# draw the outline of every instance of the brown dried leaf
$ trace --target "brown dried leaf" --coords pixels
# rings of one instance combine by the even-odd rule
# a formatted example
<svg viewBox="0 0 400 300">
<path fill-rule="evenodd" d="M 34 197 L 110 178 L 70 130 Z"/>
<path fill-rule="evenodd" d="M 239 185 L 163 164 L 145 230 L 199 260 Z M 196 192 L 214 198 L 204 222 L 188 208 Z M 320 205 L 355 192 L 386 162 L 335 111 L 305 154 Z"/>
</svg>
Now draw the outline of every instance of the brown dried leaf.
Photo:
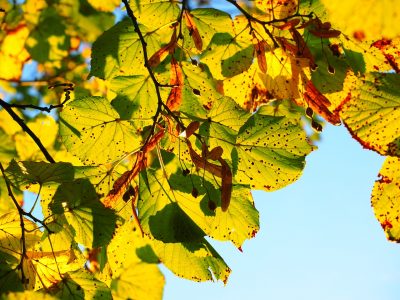
<svg viewBox="0 0 400 300">
<path fill-rule="evenodd" d="M 192 122 L 187 126 L 186 131 L 186 138 L 188 138 L 196 131 L 197 131 L 200 125 L 201 124 L 197 121 L 194 121 Z"/>
<path fill-rule="evenodd" d="M 168 44 L 165 45 L 153 54 L 149 59 L 148 63 L 150 67 L 155 67 L 159 65 L 168 55 L 169 54 L 173 52 L 176 46 L 177 37 L 176 35 L 176 31 L 175 29 Z"/>
<path fill-rule="evenodd" d="M 196 48 L 197 50 L 201 51 L 203 47 L 203 43 L 200 34 L 194 21 L 191 14 L 186 10 L 185 9 L 184 13 L 186 24 L 187 27 L 189 31 L 189 33 L 193 40 Z"/>
<path fill-rule="evenodd" d="M 260 41 L 254 38 L 253 41 L 254 42 L 255 40 L 254 47 L 255 53 L 257 58 L 258 64 L 259 67 L 262 72 L 265 73 L 267 72 L 267 65 L 265 53 L 267 48 L 267 43 L 263 40 Z"/>
<path fill-rule="evenodd" d="M 309 79 L 306 84 L 306 90 L 303 95 L 305 100 L 310 108 L 314 111 L 321 115 L 324 119 L 332 124 L 337 125 L 341 123 L 339 115 L 336 113 L 332 113 L 328 108 L 331 104 L 329 100 L 318 90 Z"/>
<path fill-rule="evenodd" d="M 221 157 L 223 153 L 223 151 L 222 147 L 218 146 L 214 148 L 208 153 L 207 158 L 208 158 L 212 160 L 219 160 Z"/>
<path fill-rule="evenodd" d="M 175 86 L 171 89 L 171 90 L 168 98 L 166 104 L 168 108 L 172 111 L 176 111 L 180 106 L 182 102 L 183 77 L 182 69 L 181 68 L 175 59 L 173 58 L 171 62 L 171 75 L 170 84 Z"/>
<path fill-rule="evenodd" d="M 221 164 L 222 172 L 221 193 L 221 208 L 223 212 L 227 211 L 228 208 L 230 203 L 232 190 L 232 173 L 229 166 L 224 159 L 220 158 L 218 160 Z"/>
</svg>

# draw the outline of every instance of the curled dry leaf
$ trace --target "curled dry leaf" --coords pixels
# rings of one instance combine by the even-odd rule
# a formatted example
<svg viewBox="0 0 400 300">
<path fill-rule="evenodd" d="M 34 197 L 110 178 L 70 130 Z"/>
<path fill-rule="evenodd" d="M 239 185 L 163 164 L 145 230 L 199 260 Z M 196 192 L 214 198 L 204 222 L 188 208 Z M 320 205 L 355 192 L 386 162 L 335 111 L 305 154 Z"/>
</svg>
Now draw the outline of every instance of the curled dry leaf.
<svg viewBox="0 0 400 300">
<path fill-rule="evenodd" d="M 169 43 L 165 45 L 153 54 L 149 59 L 148 63 L 150 67 L 155 67 L 159 65 L 168 55 L 168 54 L 173 53 L 174 50 L 176 46 L 177 38 L 176 34 L 176 30 L 174 30 L 170 40 Z"/>
<path fill-rule="evenodd" d="M 312 70 L 315 70 L 317 67 L 314 57 L 311 52 L 303 37 L 296 28 L 292 28 L 289 30 L 297 46 L 296 58 L 297 57 L 301 57 L 309 59 L 309 65 Z"/>
<path fill-rule="evenodd" d="M 223 150 L 221 146 L 218 146 L 214 148 L 208 153 L 207 158 L 211 159 L 212 160 L 219 160 L 221 157 L 223 153 Z"/>
<path fill-rule="evenodd" d="M 168 98 L 166 104 L 168 108 L 172 111 L 176 111 L 180 106 L 182 102 L 182 98 L 183 78 L 182 70 L 181 68 L 175 59 L 173 58 L 171 62 L 171 75 L 170 84 L 174 86 L 171 90 Z"/>
<path fill-rule="evenodd" d="M 187 126 L 186 131 L 186 138 L 188 138 L 196 131 L 197 131 L 200 125 L 201 124 L 197 121 L 194 121 L 192 122 Z"/>
<path fill-rule="evenodd" d="M 197 50 L 201 51 L 203 47 L 203 43 L 199 32 L 197 27 L 193 19 L 191 13 L 186 10 L 185 9 L 184 13 L 186 24 L 186 25 L 193 40 L 196 48 Z"/>
<path fill-rule="evenodd" d="M 263 73 L 266 73 L 267 71 L 267 65 L 265 51 L 266 53 L 267 47 L 268 45 L 266 41 L 262 40 L 258 40 L 254 35 L 253 37 L 253 42 L 255 55 L 257 58 L 258 65 L 260 69 Z"/>
<path fill-rule="evenodd" d="M 306 84 L 306 90 L 303 95 L 306 102 L 309 107 L 320 115 L 327 121 L 334 125 L 338 125 L 341 123 L 339 115 L 336 113 L 332 113 L 328 108 L 331 104 L 329 100 L 318 90 L 309 79 Z"/>
<path fill-rule="evenodd" d="M 310 29 L 309 32 L 315 36 L 317 37 L 324 38 L 332 38 L 339 37 L 341 33 L 341 31 L 332 29 L 331 30 L 317 29 L 319 30 Z"/>
<path fill-rule="evenodd" d="M 209 172 L 215 176 L 221 178 L 221 208 L 224 212 L 228 209 L 230 202 L 232 190 L 232 173 L 230 168 L 226 161 L 220 157 L 217 159 L 221 165 L 217 165 L 209 162 L 206 157 L 201 156 L 195 152 L 191 145 L 190 141 L 187 140 L 187 144 L 189 149 L 189 153 L 193 162 L 198 169 L 203 169 Z M 220 152 L 222 156 L 222 151 L 218 149 L 220 147 L 215 147 L 214 153 L 213 155 L 217 156 Z"/>
<path fill-rule="evenodd" d="M 281 30 L 286 30 L 291 29 L 295 27 L 300 23 L 300 19 L 299 19 L 295 18 L 297 19 L 292 19 L 288 21 L 281 25 L 277 26 L 274 26 L 277 28 Z"/>
<path fill-rule="evenodd" d="M 224 213 L 228 209 L 230 202 L 232 190 L 232 173 L 229 166 L 224 159 L 220 158 L 218 160 L 221 164 L 222 173 L 221 188 L 221 208 Z"/>
<path fill-rule="evenodd" d="M 104 201 L 104 205 L 107 207 L 113 207 L 117 200 L 121 198 L 128 189 L 132 181 L 139 173 L 141 171 L 146 168 L 147 164 L 147 153 L 154 149 L 163 137 L 165 133 L 164 129 L 161 129 L 160 131 L 153 135 L 151 139 L 146 143 L 141 151 L 136 153 L 136 161 L 132 169 L 125 172 L 114 182 L 113 187 L 108 194 Z"/>
</svg>

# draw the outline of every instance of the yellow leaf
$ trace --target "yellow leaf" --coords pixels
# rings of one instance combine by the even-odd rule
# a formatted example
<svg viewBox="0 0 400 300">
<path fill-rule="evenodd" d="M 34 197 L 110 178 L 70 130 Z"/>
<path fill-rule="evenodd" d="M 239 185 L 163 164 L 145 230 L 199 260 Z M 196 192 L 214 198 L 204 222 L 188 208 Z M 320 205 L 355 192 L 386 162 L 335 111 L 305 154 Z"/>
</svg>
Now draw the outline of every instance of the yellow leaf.
<svg viewBox="0 0 400 300">
<path fill-rule="evenodd" d="M 371 202 L 375 215 L 385 232 L 387 239 L 393 241 L 400 242 L 400 222 L 399 218 L 400 202 L 400 191 L 399 187 L 400 183 L 400 158 L 396 157 L 388 157 L 385 161 L 379 173 L 380 179 L 376 181 L 372 193 Z"/>
<path fill-rule="evenodd" d="M 37 24 L 38 23 L 41 12 L 47 7 L 47 4 L 45 0 L 28 0 L 23 4 L 22 8 L 24 12 L 24 19 L 33 24 Z"/>
<path fill-rule="evenodd" d="M 125 299 L 148 300 L 161 300 L 162 298 L 165 281 L 164 277 L 156 265 L 139 262 L 130 263 L 117 278 L 112 281 L 111 286 L 113 294 L 113 299 Z"/>
<path fill-rule="evenodd" d="M 268 18 L 266 19 L 268 20 L 279 19 L 285 18 L 296 13 L 298 2 L 297 0 L 256 0 L 255 2 L 255 6 L 265 13 Z"/>
<path fill-rule="evenodd" d="M 25 61 L 29 59 L 29 54 L 25 48 L 25 42 L 29 34 L 29 29 L 24 25 L 20 25 L 14 29 L 7 32 L 7 36 L 5 37 L 1 46 L 0 53 L 0 78 L 7 80 L 18 80 L 22 73 L 22 68 Z"/>
<path fill-rule="evenodd" d="M 354 0 L 340 1 L 322 0 L 328 12 L 329 18 L 334 23 L 333 26 L 350 36 L 354 36 L 363 34 L 366 39 L 377 40 L 383 37 L 390 38 L 400 35 L 400 29 L 399 25 L 400 21 L 399 6 L 399 2 L 396 0 L 382 0 L 378 1 L 372 0 Z"/>
<path fill-rule="evenodd" d="M 58 126 L 52 117 L 46 116 L 40 116 L 33 121 L 27 123 L 28 127 L 36 134 L 46 149 L 52 149 L 54 143 L 58 133 Z M 44 158 L 38 147 L 31 137 L 25 132 L 21 132 L 15 135 L 16 146 L 19 157 L 23 160 L 36 160 Z"/>
<path fill-rule="evenodd" d="M 104 1 L 92 0 L 88 0 L 88 1 L 91 6 L 97 10 L 107 12 L 112 12 L 118 5 L 119 7 L 120 1 L 118 0 L 110 0 Z"/>
<path fill-rule="evenodd" d="M 20 131 L 21 131 L 21 127 L 16 123 L 8 113 L 8 112 L 3 109 L 1 109 L 0 112 L 0 127 L 4 130 L 6 134 L 11 135 L 12 135 Z M 15 110 L 14 111 L 15 113 L 21 117 L 21 113 L 19 111 Z"/>
</svg>

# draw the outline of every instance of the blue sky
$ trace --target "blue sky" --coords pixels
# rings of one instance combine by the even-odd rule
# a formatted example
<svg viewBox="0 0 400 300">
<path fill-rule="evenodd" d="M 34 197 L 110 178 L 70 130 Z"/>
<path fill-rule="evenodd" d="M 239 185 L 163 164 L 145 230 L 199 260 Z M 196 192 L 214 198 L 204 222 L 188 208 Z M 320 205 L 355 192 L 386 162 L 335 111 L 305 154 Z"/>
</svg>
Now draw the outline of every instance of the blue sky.
<svg viewBox="0 0 400 300">
<path fill-rule="evenodd" d="M 164 300 L 196 299 L 207 300 L 222 299 L 237 300 L 241 299 L 306 300 L 398 300 L 400 293 L 400 246 L 387 241 L 379 224 L 374 217 L 370 202 L 370 193 L 384 158 L 373 152 L 365 150 L 351 137 L 343 126 L 337 127 L 328 125 L 325 129 L 318 150 L 309 155 L 304 173 L 300 180 L 288 187 L 272 193 L 260 192 L 253 192 L 257 208 L 260 212 L 261 229 L 255 238 L 246 242 L 241 253 L 233 246 L 227 243 L 213 243 L 233 271 L 226 287 L 221 283 L 197 283 L 175 277 L 163 267 L 167 282 L 164 293 Z"/>
</svg>

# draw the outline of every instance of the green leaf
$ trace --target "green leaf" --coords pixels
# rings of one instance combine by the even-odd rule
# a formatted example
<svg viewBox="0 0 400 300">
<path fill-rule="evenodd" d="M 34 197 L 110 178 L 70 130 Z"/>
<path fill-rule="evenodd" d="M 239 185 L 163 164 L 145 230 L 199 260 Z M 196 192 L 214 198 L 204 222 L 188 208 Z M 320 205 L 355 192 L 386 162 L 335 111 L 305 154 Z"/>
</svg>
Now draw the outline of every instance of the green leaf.
<svg viewBox="0 0 400 300">
<path fill-rule="evenodd" d="M 171 185 L 175 190 L 175 195 L 179 204 L 182 209 L 208 236 L 217 240 L 226 241 L 231 241 L 236 247 L 240 248 L 245 240 L 254 237 L 259 229 L 259 216 L 254 204 L 249 187 L 234 185 L 232 189 L 231 202 L 226 212 L 221 211 L 221 191 L 208 182 L 204 182 L 201 176 L 190 174 L 185 177 L 174 173 L 170 178 Z M 193 186 L 197 189 L 199 196 L 193 198 L 192 193 Z M 207 176 L 207 180 L 211 181 L 213 177 Z M 189 177 L 192 185 L 187 184 Z"/>
<path fill-rule="evenodd" d="M 190 11 L 190 17 L 199 33 L 204 50 L 209 44 L 214 35 L 218 33 L 219 35 L 221 32 L 232 32 L 233 30 L 232 21 L 230 15 L 227 13 L 216 9 L 210 8 L 198 8 Z M 183 26 L 184 42 L 184 47 L 187 49 L 191 49 L 192 52 L 197 53 L 201 52 L 196 48 L 193 40 L 191 31 L 186 27 L 188 26 Z"/>
<path fill-rule="evenodd" d="M 24 292 L 19 292 L 9 293 L 6 295 L 2 295 L 0 298 L 2 300 L 29 300 L 33 299 L 38 300 L 54 300 L 58 299 L 48 294 L 45 294 L 41 292 L 33 291 L 29 291 L 25 290 Z"/>
<path fill-rule="evenodd" d="M 135 120 L 136 124 L 143 122 L 142 128 L 146 125 L 151 125 L 153 121 L 152 117 L 154 116 L 157 109 L 157 96 L 154 84 L 149 76 L 128 76 L 122 77 L 114 77 L 110 82 L 111 86 L 109 87 L 119 95 L 112 103 L 113 105 L 124 119 L 130 119 Z"/>
<path fill-rule="evenodd" d="M 141 225 L 145 233 L 151 234 L 155 239 L 165 242 L 181 242 L 196 241 L 200 239 L 204 236 L 204 232 L 195 224 L 179 206 L 176 202 L 173 191 L 169 185 L 168 181 L 161 169 L 156 172 L 148 170 L 147 172 L 149 183 L 149 189 L 147 186 L 144 178 L 140 177 L 139 192 L 139 200 L 137 204 Z"/>
<path fill-rule="evenodd" d="M 0 251 L 0 279 L 1 277 L 0 286 L 0 292 L 3 296 L 0 299 L 4 299 L 4 294 L 13 291 L 23 291 L 23 286 L 19 275 L 16 269 L 17 264 L 18 265 L 19 261 L 12 256 L 6 254 Z"/>
<path fill-rule="evenodd" d="M 193 117 L 206 118 L 207 112 L 217 100 L 221 98 L 221 95 L 216 90 L 214 80 L 210 75 L 201 65 L 199 66 L 187 63 L 182 63 L 182 69 L 184 76 L 184 82 L 182 96 L 183 100 L 179 110 L 185 114 Z"/>
<path fill-rule="evenodd" d="M 238 170 L 235 178 L 238 183 L 243 184 L 249 184 L 252 189 L 260 189 L 268 191 L 279 189 L 297 180 L 300 176 L 305 165 L 305 156 L 311 152 L 314 148 L 308 142 L 305 134 L 303 130 L 299 125 L 297 120 L 293 120 L 283 117 L 265 116 L 256 114 L 252 116 L 244 126 L 240 130 L 236 142 L 236 147 L 239 159 L 238 164 Z"/>
<path fill-rule="evenodd" d="M 155 252 L 163 264 L 173 272 L 177 276 L 196 281 L 213 281 L 214 279 L 221 280 L 226 283 L 231 271 L 222 258 L 204 238 L 202 241 L 198 242 L 170 243 L 165 244 L 159 241 L 154 240 L 153 247 Z"/>
<path fill-rule="evenodd" d="M 124 20 L 103 33 L 94 43 L 92 49 L 92 55 L 90 76 L 95 76 L 104 79 L 110 79 L 117 76 L 142 75 L 140 74 L 148 75 L 148 72 L 144 65 L 144 60 L 142 46 L 139 38 L 133 27 L 131 20 Z M 147 50 L 149 57 L 160 48 L 160 39 L 158 35 L 141 24 L 140 29 L 143 35 L 147 45 Z"/>
<path fill-rule="evenodd" d="M 228 97 L 221 97 L 217 102 L 216 100 L 208 114 L 207 121 L 200 127 L 200 133 L 208 138 L 209 150 L 219 146 L 223 148 L 222 158 L 233 161 L 232 153 L 237 135 L 239 130 L 245 123 L 251 114 L 240 107 L 235 101 Z"/>
<path fill-rule="evenodd" d="M 162 298 L 165 281 L 164 277 L 156 265 L 149 264 L 141 262 L 135 262 L 137 263 L 126 264 L 121 274 L 112 281 L 111 286 L 113 294 L 113 299 L 126 299 L 149 300 L 161 300 Z"/>
<path fill-rule="evenodd" d="M 50 61 L 59 61 L 68 55 L 70 44 L 70 37 L 66 33 L 66 28 L 62 20 L 57 13 L 54 7 L 49 7 L 41 13 L 37 30 L 32 31 L 30 36 L 27 40 L 27 49 L 34 60 L 42 63 Z"/>
<path fill-rule="evenodd" d="M 122 226 L 118 227 L 110 243 L 107 248 L 107 254 L 108 262 L 114 278 L 117 278 L 125 268 L 126 266 L 143 262 L 150 263 L 159 263 L 158 259 L 155 255 L 151 247 L 151 242 L 147 237 L 142 235 L 137 225 L 132 221 L 127 221 Z"/>
<path fill-rule="evenodd" d="M 120 159 L 140 146 L 141 139 L 136 133 L 136 129 L 130 121 L 121 120 L 120 116 L 111 105 L 107 99 L 100 97 L 85 97 L 70 102 L 63 110 L 60 115 L 60 135 L 64 144 L 69 151 L 80 158 L 83 163 L 88 164 L 100 164 L 114 161 Z"/>
<path fill-rule="evenodd" d="M 30 161 L 22 161 L 18 162 L 14 160 L 12 160 L 6 171 L 7 174 L 12 183 L 22 189 L 26 186 L 32 184 L 38 184 L 43 185 L 44 183 L 51 182 L 60 183 L 72 181 L 74 178 L 74 170 L 72 164 L 60 162 L 58 163 L 34 162 Z"/>
<path fill-rule="evenodd" d="M 367 79 L 358 81 L 358 89 L 351 92 L 342 107 L 341 116 L 344 121 L 346 126 L 354 138 L 361 143 L 364 148 L 374 150 L 381 154 L 399 156 L 400 154 L 400 145 L 399 141 L 400 133 L 400 128 L 398 121 L 400 118 L 400 90 L 396 87 L 400 86 L 400 75 L 387 73 L 373 73 L 372 76 L 367 77 Z"/>
<path fill-rule="evenodd" d="M 400 221 L 398 215 L 400 208 L 400 191 L 399 187 L 400 181 L 400 158 L 396 157 L 387 157 L 378 175 L 380 179 L 376 181 L 372 191 L 371 202 L 375 215 L 375 216 L 380 223 L 386 235 L 387 239 L 391 241 L 400 242 Z"/>
<path fill-rule="evenodd" d="M 87 179 L 78 179 L 73 182 L 64 183 L 59 186 L 54 196 L 54 201 L 50 206 L 53 212 L 60 215 L 60 218 L 64 217 L 67 221 L 75 230 L 75 240 L 79 243 L 91 248 L 107 245 L 110 240 L 113 233 L 116 220 L 116 216 L 112 210 L 107 208 L 100 202 L 93 186 Z"/>
<path fill-rule="evenodd" d="M 133 11 L 139 22 L 149 28 L 149 31 L 154 31 L 163 27 L 167 27 L 177 20 L 180 10 L 178 5 L 179 1 L 177 0 L 143 0 L 137 1 L 135 0 L 130 2 L 130 5 Z"/>
<path fill-rule="evenodd" d="M 53 294 L 63 300 L 77 299 L 94 300 L 112 300 L 111 291 L 104 283 L 94 278 L 93 275 L 86 271 L 81 270 L 79 271 L 73 272 L 66 274 L 64 278 L 57 286 L 60 290 Z"/>
<path fill-rule="evenodd" d="M 21 222 L 19 213 L 17 211 L 4 214 L 0 217 L 0 251 L 4 253 L 15 257 L 19 259 L 22 253 L 22 246 L 21 242 L 22 234 Z M 26 249 L 31 250 L 40 239 L 40 233 L 37 228 L 36 224 L 24 218 L 23 220 L 25 229 L 25 241 Z"/>
<path fill-rule="evenodd" d="M 209 46 L 203 52 L 201 56 L 201 61 L 208 65 L 212 74 L 215 79 L 223 79 L 240 74 L 248 69 L 253 62 L 253 53 L 254 49 L 252 43 L 252 38 L 249 32 L 247 20 L 243 20 L 242 18 L 235 18 L 234 22 L 226 25 L 223 29 L 219 28 L 218 32 L 214 35 Z"/>
<path fill-rule="evenodd" d="M 4 163 L 8 162 L 13 158 L 17 157 L 17 153 L 15 145 L 15 143 L 12 139 L 10 135 L 8 135 L 1 127 L 0 129 L 0 140 L 2 141 L 0 145 L 0 162 Z"/>
<path fill-rule="evenodd" d="M 59 0 L 52 4 L 57 10 L 58 14 L 64 19 L 69 32 L 74 32 L 78 36 L 88 42 L 94 42 L 98 36 L 113 25 L 115 17 L 113 13 L 100 12 L 92 8 L 90 4 L 85 0 Z"/>
</svg>

